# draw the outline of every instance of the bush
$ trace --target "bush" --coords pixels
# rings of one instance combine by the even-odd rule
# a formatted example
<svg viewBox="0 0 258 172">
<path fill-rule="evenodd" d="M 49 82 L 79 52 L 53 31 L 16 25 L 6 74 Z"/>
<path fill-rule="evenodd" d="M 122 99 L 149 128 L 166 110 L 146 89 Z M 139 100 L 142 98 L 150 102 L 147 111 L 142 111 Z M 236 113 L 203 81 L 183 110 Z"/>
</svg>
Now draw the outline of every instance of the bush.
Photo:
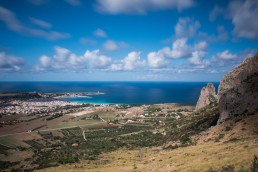
<svg viewBox="0 0 258 172">
<path fill-rule="evenodd" d="M 229 131 L 233 129 L 232 128 L 228 126 L 225 128 L 225 131 Z"/>
<path fill-rule="evenodd" d="M 227 166 L 222 167 L 220 170 L 215 170 L 211 168 L 205 172 L 235 172 L 235 167 L 231 165 L 229 165 Z"/>
<path fill-rule="evenodd" d="M 222 167 L 221 172 L 235 172 L 235 167 L 231 165 L 227 165 L 229 166 Z"/>
<path fill-rule="evenodd" d="M 181 141 L 182 145 L 187 145 L 192 144 L 191 137 L 190 139 L 189 135 L 184 135 L 180 138 L 180 143 Z"/>
<path fill-rule="evenodd" d="M 254 158 L 251 169 L 252 172 L 258 172 L 258 160 L 257 156 L 254 156 Z"/>
<path fill-rule="evenodd" d="M 220 140 L 220 139 L 224 138 L 224 134 L 220 134 L 219 136 L 215 138 L 215 142 L 219 142 Z"/>
</svg>

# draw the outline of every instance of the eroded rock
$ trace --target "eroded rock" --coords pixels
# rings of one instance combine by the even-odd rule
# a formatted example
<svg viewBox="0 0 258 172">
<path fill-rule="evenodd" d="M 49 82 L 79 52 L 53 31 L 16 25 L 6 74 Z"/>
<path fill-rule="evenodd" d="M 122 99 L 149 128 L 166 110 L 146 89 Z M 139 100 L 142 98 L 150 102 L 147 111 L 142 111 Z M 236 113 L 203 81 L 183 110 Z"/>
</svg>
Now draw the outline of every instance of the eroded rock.
<svg viewBox="0 0 258 172">
<path fill-rule="evenodd" d="M 220 115 L 218 123 L 219 123 L 232 116 L 241 115 L 245 114 L 246 115 L 254 113 L 258 110 L 258 52 L 254 57 L 248 58 L 240 65 L 231 71 L 221 80 L 218 92 L 219 105 L 219 109 Z"/>
<path fill-rule="evenodd" d="M 216 102 L 217 101 L 217 97 L 214 85 L 212 83 L 208 83 L 207 86 L 202 88 L 201 93 L 199 98 L 195 109 L 196 111 L 208 105 L 213 102 Z"/>
</svg>

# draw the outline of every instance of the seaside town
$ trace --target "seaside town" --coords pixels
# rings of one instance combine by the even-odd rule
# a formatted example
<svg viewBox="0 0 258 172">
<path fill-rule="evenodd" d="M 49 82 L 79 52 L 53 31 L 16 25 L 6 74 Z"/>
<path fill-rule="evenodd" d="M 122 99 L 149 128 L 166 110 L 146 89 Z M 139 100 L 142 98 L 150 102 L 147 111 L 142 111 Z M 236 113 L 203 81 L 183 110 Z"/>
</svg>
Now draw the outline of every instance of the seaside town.
<svg viewBox="0 0 258 172">
<path fill-rule="evenodd" d="M 102 112 L 113 113 L 117 117 L 128 118 L 132 118 L 122 121 L 128 123 L 135 122 L 130 119 L 134 118 L 135 121 L 143 122 L 142 118 L 165 117 L 172 115 L 176 116 L 176 119 L 180 118 L 180 115 L 185 115 L 192 111 L 192 107 L 187 105 L 185 109 L 180 109 L 171 111 L 171 109 L 175 109 L 175 107 L 180 106 L 175 104 L 173 106 L 171 105 L 162 104 L 153 106 L 149 105 L 140 105 L 98 104 L 90 104 L 65 101 L 63 98 L 74 97 L 79 96 L 77 97 L 83 96 L 105 94 L 100 92 L 92 93 L 49 93 L 25 92 L 23 93 L 2 93 L 1 96 L 3 100 L 0 100 L 1 107 L 0 110 L 0 117 L 5 119 L 0 120 L 1 127 L 9 125 L 13 125 L 27 121 L 31 121 L 37 119 L 43 119 L 48 121 L 53 119 L 58 118 L 64 115 L 72 115 L 79 116 L 94 112 Z M 16 117 L 21 115 L 24 117 L 17 119 L 12 119 Z M 9 116 L 12 120 L 6 120 Z"/>
<path fill-rule="evenodd" d="M 40 116 L 48 114 L 49 115 L 53 115 L 57 113 L 61 110 L 62 113 L 67 113 L 71 111 L 68 111 L 64 110 L 64 107 L 78 105 L 77 103 L 72 103 L 64 101 L 54 100 L 49 100 L 45 101 L 40 99 L 36 99 L 36 100 L 23 101 L 19 100 L 15 100 L 8 103 L 9 106 L 3 107 L 0 110 L 0 114 L 11 115 L 19 114 L 34 115 L 40 115 Z"/>
<path fill-rule="evenodd" d="M 0 105 L 0 118 L 9 116 L 11 117 L 15 117 L 15 115 L 24 115 L 26 119 L 22 120 L 0 120 L 1 127 L 4 125 L 13 125 L 24 121 L 28 121 L 33 120 L 39 118 L 46 117 L 46 120 L 51 120 L 62 116 L 66 114 L 76 113 L 86 111 L 86 112 L 96 110 L 96 107 L 102 107 L 105 105 L 93 105 L 81 103 L 76 103 L 63 100 L 62 98 L 72 96 L 70 97 L 82 96 L 86 96 L 87 93 L 39 93 L 34 92 L 30 93 L 1 93 L 0 98 L 1 96 Z M 88 93 L 92 95 L 96 93 L 94 93 Z M 100 92 L 95 94 L 101 94 Z"/>
<path fill-rule="evenodd" d="M 8 115 L 23 114 L 31 116 L 34 115 L 46 116 L 47 115 L 66 114 L 68 113 L 81 111 L 89 108 L 90 104 L 77 103 L 69 102 L 62 99 L 62 98 L 75 97 L 89 97 L 86 95 L 93 95 L 104 94 L 99 92 L 93 93 L 43 93 L 31 92 L 29 93 L 1 93 L 0 96 L 1 100 L 0 101 L 1 108 L 0 109 L 0 115 Z M 73 107 L 72 109 L 70 108 Z"/>
</svg>

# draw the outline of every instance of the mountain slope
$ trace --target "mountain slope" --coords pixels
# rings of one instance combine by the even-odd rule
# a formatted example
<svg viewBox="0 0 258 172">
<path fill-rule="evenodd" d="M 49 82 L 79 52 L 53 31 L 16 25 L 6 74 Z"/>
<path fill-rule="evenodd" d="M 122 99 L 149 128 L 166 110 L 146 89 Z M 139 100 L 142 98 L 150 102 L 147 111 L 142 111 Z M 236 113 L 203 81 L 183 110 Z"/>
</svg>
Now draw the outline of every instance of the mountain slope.
<svg viewBox="0 0 258 172">
<path fill-rule="evenodd" d="M 227 119 L 233 116 L 242 115 L 252 114 L 258 111 L 258 52 L 254 57 L 248 58 L 240 65 L 234 69 L 230 72 L 221 80 L 218 92 L 219 105 L 220 117 L 218 123 L 222 122 Z"/>
</svg>

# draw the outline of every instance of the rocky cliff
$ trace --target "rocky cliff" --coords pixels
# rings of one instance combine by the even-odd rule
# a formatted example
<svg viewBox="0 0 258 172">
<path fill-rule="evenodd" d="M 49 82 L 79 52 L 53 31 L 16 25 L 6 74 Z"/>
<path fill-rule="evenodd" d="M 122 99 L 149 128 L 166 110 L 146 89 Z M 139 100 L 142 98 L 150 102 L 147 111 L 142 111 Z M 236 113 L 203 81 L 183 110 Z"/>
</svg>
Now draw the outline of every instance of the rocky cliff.
<svg viewBox="0 0 258 172">
<path fill-rule="evenodd" d="M 208 83 L 207 86 L 202 88 L 201 93 L 199 98 L 195 109 L 196 111 L 208 105 L 212 102 L 218 101 L 217 100 L 217 98 L 215 88 L 213 84 L 212 83 Z"/>
<path fill-rule="evenodd" d="M 218 92 L 219 106 L 220 115 L 218 123 L 219 123 L 230 117 L 244 114 L 246 115 L 255 113 L 255 111 L 258 111 L 258 52 L 254 57 L 248 58 L 240 65 L 234 69 L 230 72 L 221 80 Z"/>
</svg>

